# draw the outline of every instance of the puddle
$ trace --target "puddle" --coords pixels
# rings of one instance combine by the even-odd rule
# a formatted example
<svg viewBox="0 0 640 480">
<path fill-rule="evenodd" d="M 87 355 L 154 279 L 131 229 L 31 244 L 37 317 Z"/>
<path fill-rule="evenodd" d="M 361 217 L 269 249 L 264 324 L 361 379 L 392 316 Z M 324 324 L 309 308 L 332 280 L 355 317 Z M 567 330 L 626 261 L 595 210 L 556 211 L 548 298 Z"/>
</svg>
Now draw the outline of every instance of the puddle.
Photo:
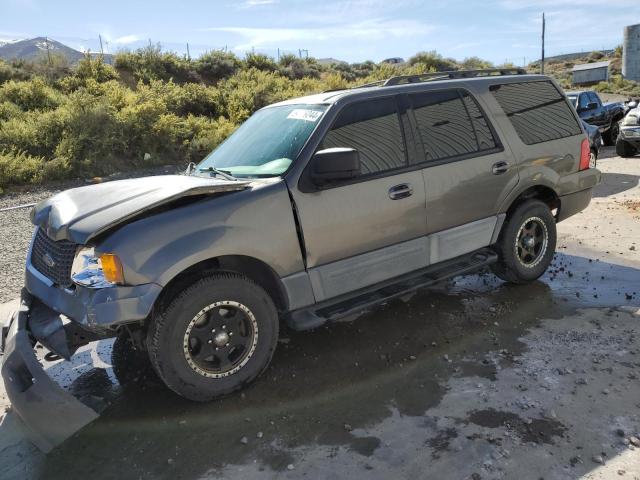
<svg viewBox="0 0 640 480">
<path fill-rule="evenodd" d="M 494 409 L 472 411 L 467 420 L 477 425 L 489 428 L 503 428 L 515 432 L 523 441 L 528 442 L 543 443 L 553 445 L 555 442 L 555 437 L 563 437 L 567 428 L 561 423 L 556 420 L 550 419 L 531 419 L 525 420 L 512 412 L 498 411 Z"/>
</svg>

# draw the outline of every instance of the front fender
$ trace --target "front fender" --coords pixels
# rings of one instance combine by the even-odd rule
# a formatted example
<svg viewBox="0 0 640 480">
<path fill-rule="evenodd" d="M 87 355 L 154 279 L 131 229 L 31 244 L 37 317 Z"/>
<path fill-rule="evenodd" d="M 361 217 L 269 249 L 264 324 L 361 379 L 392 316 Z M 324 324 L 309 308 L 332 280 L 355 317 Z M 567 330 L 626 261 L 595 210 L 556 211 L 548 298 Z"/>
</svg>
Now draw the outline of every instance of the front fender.
<svg viewBox="0 0 640 480">
<path fill-rule="evenodd" d="M 304 267 L 290 200 L 284 181 L 280 180 L 274 183 L 260 184 L 250 189 L 204 200 L 154 215 L 131 223 L 122 227 L 103 241 L 96 249 L 100 252 L 111 252 L 117 254 L 123 263 L 125 281 L 129 284 L 156 283 L 163 286 L 178 274 L 191 266 L 204 260 L 226 255 L 241 255 L 255 258 L 267 264 L 281 277 L 303 270 Z"/>
</svg>

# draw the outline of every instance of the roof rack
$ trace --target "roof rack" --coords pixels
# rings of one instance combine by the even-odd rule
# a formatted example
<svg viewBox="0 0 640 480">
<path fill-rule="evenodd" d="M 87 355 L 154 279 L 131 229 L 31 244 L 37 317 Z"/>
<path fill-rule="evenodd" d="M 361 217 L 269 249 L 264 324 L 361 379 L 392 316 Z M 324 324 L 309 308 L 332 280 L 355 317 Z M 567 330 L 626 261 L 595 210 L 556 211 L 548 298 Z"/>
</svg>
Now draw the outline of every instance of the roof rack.
<svg viewBox="0 0 640 480">
<path fill-rule="evenodd" d="M 502 68 L 488 69 L 468 70 L 450 71 L 436 72 L 412 75 L 405 75 L 395 76 L 388 79 L 361 85 L 354 88 L 363 88 L 377 86 L 383 87 L 407 84 L 421 83 L 430 81 L 454 79 L 458 79 L 482 77 L 493 76 L 516 75 L 523 75 L 528 74 L 524 68 Z"/>
</svg>

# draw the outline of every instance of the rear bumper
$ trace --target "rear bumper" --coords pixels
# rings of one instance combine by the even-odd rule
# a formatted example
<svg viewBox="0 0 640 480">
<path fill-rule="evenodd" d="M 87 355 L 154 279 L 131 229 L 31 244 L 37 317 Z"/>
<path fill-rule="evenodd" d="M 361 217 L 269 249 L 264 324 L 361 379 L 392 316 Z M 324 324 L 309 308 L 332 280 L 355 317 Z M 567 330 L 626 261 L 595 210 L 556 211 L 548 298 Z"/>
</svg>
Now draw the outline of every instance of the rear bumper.
<svg viewBox="0 0 640 480">
<path fill-rule="evenodd" d="M 557 217 L 558 222 L 562 221 L 578 213 L 586 208 L 590 203 L 592 196 L 592 188 L 591 188 L 560 197 L 560 208 Z"/>
<path fill-rule="evenodd" d="M 98 417 L 96 412 L 82 403 L 62 388 L 48 376 L 35 354 L 33 336 L 30 328 L 33 300 L 27 292 L 23 291 L 20 308 L 7 319 L 2 319 L 5 326 L 2 330 L 2 345 L 4 353 L 2 360 L 1 372 L 7 395 L 11 402 L 13 409 L 24 422 L 31 440 L 38 448 L 46 453 L 77 431 Z M 59 337 L 60 333 L 64 334 L 61 318 L 49 309 L 49 314 L 40 315 L 38 321 L 38 331 L 52 337 Z"/>
</svg>

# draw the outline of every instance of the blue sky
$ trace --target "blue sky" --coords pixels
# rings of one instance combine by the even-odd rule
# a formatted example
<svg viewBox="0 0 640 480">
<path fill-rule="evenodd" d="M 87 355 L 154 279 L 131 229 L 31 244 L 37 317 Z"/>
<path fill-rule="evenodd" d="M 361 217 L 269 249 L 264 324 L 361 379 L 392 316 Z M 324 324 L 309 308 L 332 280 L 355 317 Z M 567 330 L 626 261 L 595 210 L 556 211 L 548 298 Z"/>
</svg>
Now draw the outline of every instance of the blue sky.
<svg viewBox="0 0 640 480">
<path fill-rule="evenodd" d="M 547 17 L 547 55 L 614 47 L 622 41 L 622 32 L 625 25 L 640 23 L 640 0 L 482 0 L 341 0 L 197 0 L 140 2 L 133 0 L 112 0 L 105 2 L 34 0 L 0 0 L 0 40 L 47 36 L 79 49 L 99 50 L 98 35 L 102 35 L 108 52 L 126 48 L 133 49 L 152 41 L 161 43 L 165 49 L 184 53 L 189 42 L 192 57 L 208 49 L 225 47 L 241 55 L 251 49 L 275 56 L 278 50 L 292 52 L 305 49 L 314 57 L 332 57 L 349 61 L 380 60 L 389 57 L 407 57 L 420 50 L 436 50 L 444 55 L 459 59 L 476 55 L 500 64 L 506 60 L 517 64 L 539 58 L 540 17 L 543 10 Z"/>
</svg>

